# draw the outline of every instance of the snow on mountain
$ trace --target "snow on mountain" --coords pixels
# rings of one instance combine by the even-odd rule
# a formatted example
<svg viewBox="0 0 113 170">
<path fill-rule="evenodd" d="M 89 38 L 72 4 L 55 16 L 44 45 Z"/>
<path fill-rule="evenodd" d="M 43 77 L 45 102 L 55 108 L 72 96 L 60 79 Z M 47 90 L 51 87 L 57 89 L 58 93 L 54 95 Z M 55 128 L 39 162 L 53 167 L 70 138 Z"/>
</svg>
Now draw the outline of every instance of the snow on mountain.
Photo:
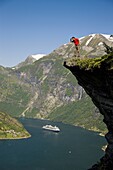
<svg viewBox="0 0 113 170">
<path fill-rule="evenodd" d="M 110 35 L 106 34 L 100 34 L 102 35 L 106 38 L 109 39 L 110 37 Z"/>
<path fill-rule="evenodd" d="M 103 42 L 107 43 L 107 45 L 112 46 L 113 46 L 113 35 L 101 34 L 89 34 L 91 35 L 84 36 L 80 38 L 79 37 L 80 43 L 81 56 L 87 56 L 85 55 L 95 56 L 100 55 L 100 56 L 105 54 L 105 48 L 103 44 Z M 74 46 L 73 44 L 72 48 L 70 45 L 73 43 L 68 43 L 66 44 L 65 44 L 54 50 L 52 53 L 55 53 L 55 55 L 60 55 L 64 57 L 65 58 L 73 56 Z M 17 68 L 22 67 L 22 66 L 31 64 L 40 59 L 47 56 L 47 54 L 31 54 L 33 55 L 29 55 L 26 59 L 26 60 L 14 67 Z"/>
<path fill-rule="evenodd" d="M 94 37 L 91 37 L 86 43 L 85 45 L 87 46 L 92 39 Z"/>
<path fill-rule="evenodd" d="M 47 54 L 35 54 L 30 56 L 32 57 L 36 60 L 38 60 L 46 55 Z"/>
<path fill-rule="evenodd" d="M 80 38 L 80 40 L 81 44 L 84 40 L 85 44 L 85 46 L 89 46 L 90 45 L 90 41 L 91 42 L 94 40 L 98 39 L 98 44 L 99 46 L 103 44 L 104 39 L 102 38 L 104 38 L 110 42 L 111 44 L 113 41 L 113 35 L 105 34 L 92 34 L 85 36 Z M 100 43 L 99 41 L 100 38 Z"/>
<path fill-rule="evenodd" d="M 22 67 L 22 66 L 31 64 L 43 57 L 47 55 L 45 54 L 32 54 L 34 55 L 29 55 L 26 59 L 26 60 L 20 63 L 13 68 L 17 68 Z"/>
<path fill-rule="evenodd" d="M 90 34 L 83 37 L 79 38 L 80 42 L 80 52 L 82 57 L 87 56 L 93 57 L 96 56 L 101 56 L 106 54 L 105 49 L 104 43 L 111 47 L 113 47 L 113 35 L 107 34 L 96 33 L 94 34 Z"/>
<path fill-rule="evenodd" d="M 103 45 L 103 42 L 100 42 L 98 45 L 101 46 L 99 45 Z"/>
<path fill-rule="evenodd" d="M 93 36 L 90 38 L 92 38 L 97 34 L 91 34 L 87 36 L 89 36 Z M 82 37 L 78 39 L 81 40 L 85 38 L 86 36 L 84 36 Z"/>
<path fill-rule="evenodd" d="M 102 35 L 107 39 L 110 41 L 113 41 L 113 35 L 101 34 Z"/>
</svg>

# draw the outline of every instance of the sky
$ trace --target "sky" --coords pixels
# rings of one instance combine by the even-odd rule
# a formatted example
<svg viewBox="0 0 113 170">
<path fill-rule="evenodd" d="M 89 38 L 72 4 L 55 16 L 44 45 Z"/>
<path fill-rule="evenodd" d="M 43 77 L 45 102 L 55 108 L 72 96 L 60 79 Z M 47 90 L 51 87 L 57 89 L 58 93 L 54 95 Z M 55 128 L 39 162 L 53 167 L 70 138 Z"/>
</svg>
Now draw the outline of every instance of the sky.
<svg viewBox="0 0 113 170">
<path fill-rule="evenodd" d="M 74 36 L 79 38 L 93 33 L 113 34 L 113 0 L 0 0 L 0 65 L 7 67 L 12 67 L 25 60 L 29 55 L 36 54 L 48 54 L 57 48 L 66 43 L 68 43 L 71 37 Z"/>
</svg>

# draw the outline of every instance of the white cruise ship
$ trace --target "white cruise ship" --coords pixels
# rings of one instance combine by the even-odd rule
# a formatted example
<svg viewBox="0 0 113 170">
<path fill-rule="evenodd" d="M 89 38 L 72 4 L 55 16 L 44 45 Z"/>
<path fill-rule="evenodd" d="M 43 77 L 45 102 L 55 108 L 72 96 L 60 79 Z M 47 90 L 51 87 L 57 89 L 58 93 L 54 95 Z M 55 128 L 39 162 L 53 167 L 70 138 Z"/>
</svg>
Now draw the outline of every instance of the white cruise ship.
<svg viewBox="0 0 113 170">
<path fill-rule="evenodd" d="M 47 125 L 46 125 L 42 127 L 43 129 L 52 131 L 57 132 L 61 131 L 60 130 L 57 126 Z"/>
</svg>

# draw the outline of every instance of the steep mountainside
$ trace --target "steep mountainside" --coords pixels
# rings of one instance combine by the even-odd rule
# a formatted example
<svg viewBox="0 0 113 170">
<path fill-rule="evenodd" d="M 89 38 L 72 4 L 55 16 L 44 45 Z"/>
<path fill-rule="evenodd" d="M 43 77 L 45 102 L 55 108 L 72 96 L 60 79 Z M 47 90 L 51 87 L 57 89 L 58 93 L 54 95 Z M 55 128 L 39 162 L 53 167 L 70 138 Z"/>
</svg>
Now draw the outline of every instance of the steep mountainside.
<svg viewBox="0 0 113 170">
<path fill-rule="evenodd" d="M 31 88 L 28 84 L 24 84 L 21 80 L 22 79 L 18 79 L 17 75 L 16 77 L 12 69 L 8 68 L 0 67 L 0 111 L 2 111 L 6 113 L 12 114 L 12 116 L 16 116 L 18 117 L 19 115 L 23 110 L 28 103 L 32 95 L 30 88 Z"/>
<path fill-rule="evenodd" d="M 105 136 L 107 140 L 108 144 L 107 148 L 105 152 L 105 156 L 102 157 L 100 161 L 101 162 L 97 164 L 92 167 L 91 170 L 112 170 L 113 168 L 113 51 L 111 54 L 101 57 L 92 59 L 86 58 L 82 59 L 72 58 L 68 60 L 64 63 L 64 66 L 70 70 L 77 79 L 79 84 L 84 88 L 87 93 L 92 99 L 93 103 L 97 106 L 104 118 L 103 120 L 107 127 L 108 131 L 108 132 Z"/>
<path fill-rule="evenodd" d="M 63 63 L 65 59 L 70 58 L 74 55 L 74 51 L 75 49 L 72 43 L 67 44 L 63 45 L 48 55 L 45 56 L 36 61 L 28 62 L 21 63 L 13 68 L 8 68 L 0 67 L 0 80 L 1 78 L 0 85 L 0 111 L 7 112 L 12 115 L 18 117 L 22 116 L 36 118 L 44 118 L 59 121 L 63 121 L 63 122 L 81 126 L 90 129 L 104 131 L 106 127 L 102 123 L 102 117 L 99 113 L 98 109 L 94 106 L 90 99 L 86 94 L 82 87 L 78 85 L 76 80 L 72 74 L 65 68 L 63 67 Z M 87 36 L 80 39 L 81 43 L 80 51 L 81 55 L 81 58 L 85 57 L 86 55 L 92 58 L 95 54 L 97 57 L 101 54 L 105 54 L 105 48 L 102 42 L 106 42 L 106 44 L 113 45 L 112 38 L 104 36 L 100 34 L 91 35 Z M 28 61 L 29 57 L 25 60 Z"/>
</svg>

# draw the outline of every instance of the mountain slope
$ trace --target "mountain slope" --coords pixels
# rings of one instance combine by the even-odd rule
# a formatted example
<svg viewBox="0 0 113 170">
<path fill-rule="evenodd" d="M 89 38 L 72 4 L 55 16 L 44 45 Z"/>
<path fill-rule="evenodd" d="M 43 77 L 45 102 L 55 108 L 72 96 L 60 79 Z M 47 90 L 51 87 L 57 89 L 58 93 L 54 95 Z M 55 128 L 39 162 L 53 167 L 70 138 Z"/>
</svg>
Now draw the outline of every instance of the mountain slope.
<svg viewBox="0 0 113 170">
<path fill-rule="evenodd" d="M 30 137 L 30 135 L 24 128 L 22 124 L 18 122 L 15 118 L 13 118 L 7 114 L 2 112 L 0 112 L 0 139 L 13 139 L 26 138 Z"/>
<path fill-rule="evenodd" d="M 111 35 L 101 34 L 92 34 L 90 35 L 89 35 L 80 39 L 81 43 L 81 53 L 84 57 L 85 55 L 91 57 L 97 56 L 101 56 L 107 53 L 105 53 L 105 48 L 103 44 L 104 41 L 108 46 L 113 46 L 113 37 Z"/>
</svg>

